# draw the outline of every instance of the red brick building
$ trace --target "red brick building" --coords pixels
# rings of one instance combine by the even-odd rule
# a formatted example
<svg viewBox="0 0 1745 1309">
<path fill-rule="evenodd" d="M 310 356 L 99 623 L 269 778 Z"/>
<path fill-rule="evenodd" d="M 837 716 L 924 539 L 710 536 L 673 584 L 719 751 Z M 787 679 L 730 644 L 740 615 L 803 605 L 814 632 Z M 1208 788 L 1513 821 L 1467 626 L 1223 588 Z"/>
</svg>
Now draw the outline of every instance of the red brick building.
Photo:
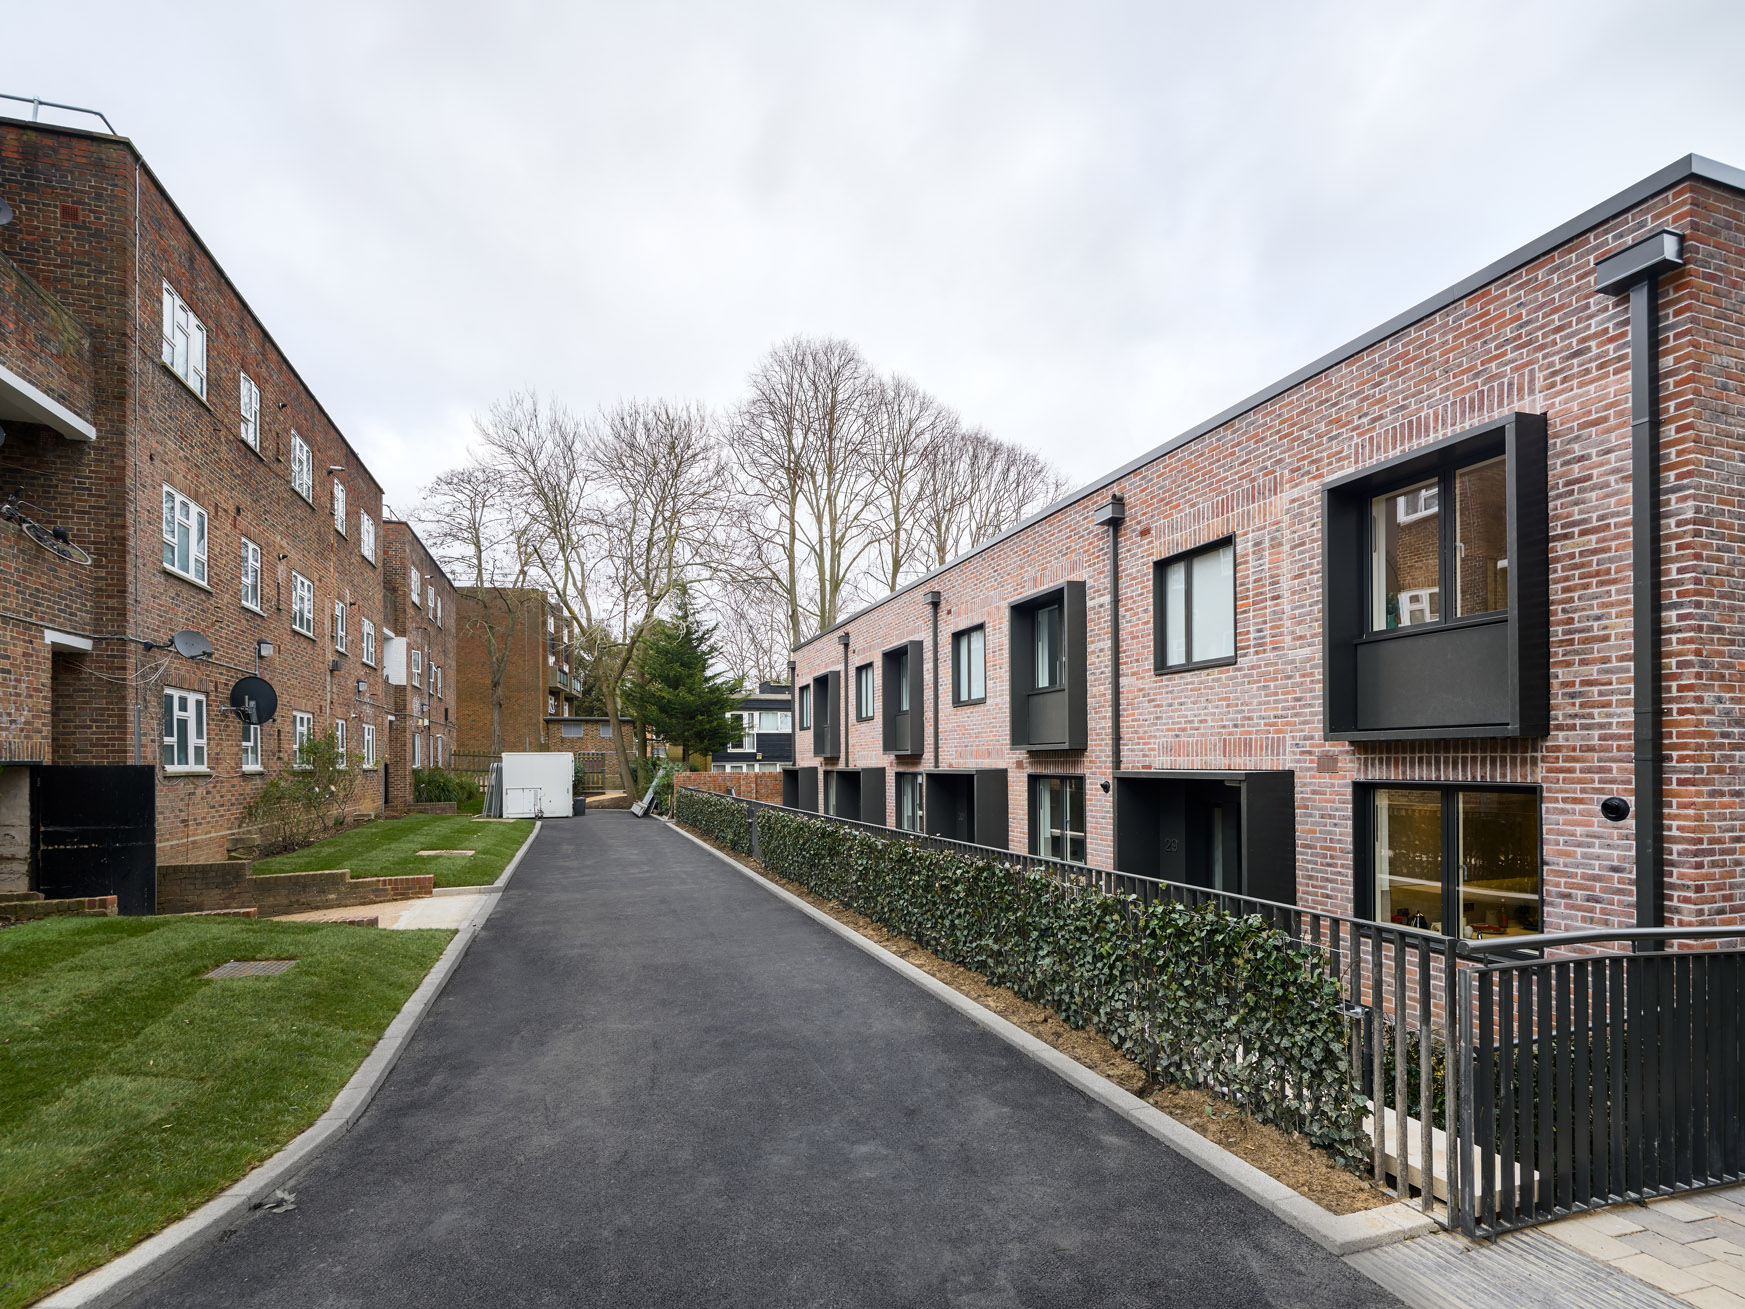
<svg viewBox="0 0 1745 1309">
<path fill-rule="evenodd" d="M 1745 906 L 1739 705 L 1745 670 L 1745 501 L 1745 173 L 1691 156 L 1034 516 L 1031 520 L 798 647 L 796 767 L 787 772 L 787 801 L 957 837 L 1478 937 L 1602 925 L 1736 923 Z"/>
<path fill-rule="evenodd" d="M 387 756 L 390 704 L 381 669 L 389 615 L 381 487 L 131 143 L 120 137 L 0 119 L 0 194 L 13 214 L 0 230 L 0 487 L 21 489 L 35 519 L 58 527 L 93 560 L 86 568 L 0 523 L 0 759 L 25 766 L 0 768 L 0 888 L 31 882 L 33 852 L 19 835 L 28 828 L 30 773 L 71 765 L 153 765 L 157 858 L 165 863 L 223 857 L 229 839 L 250 830 L 244 813 L 270 771 L 289 759 L 304 735 L 337 730 L 368 769 Z M 236 680 L 257 672 L 277 690 L 277 716 L 250 730 L 227 707 Z M 189 660 L 164 647 L 183 628 L 210 639 L 212 658 Z M 365 780 L 355 807 L 380 809 L 381 788 Z"/>
<path fill-rule="evenodd" d="M 384 791 L 389 807 L 400 807 L 413 801 L 413 770 L 452 765 L 459 719 L 456 710 L 456 624 L 459 611 L 455 586 L 408 523 L 392 519 L 385 524 L 385 620 L 388 625 L 390 702 L 392 708 L 384 766 Z"/>
<path fill-rule="evenodd" d="M 502 690 L 502 749 L 510 752 L 580 748 L 555 742 L 547 720 L 567 718 L 578 712 L 581 702 L 581 656 L 563 608 L 539 588 L 461 588 L 457 591 L 458 628 L 456 658 L 461 691 L 457 749 L 468 755 L 492 755 L 492 632 L 505 645 Z"/>
</svg>

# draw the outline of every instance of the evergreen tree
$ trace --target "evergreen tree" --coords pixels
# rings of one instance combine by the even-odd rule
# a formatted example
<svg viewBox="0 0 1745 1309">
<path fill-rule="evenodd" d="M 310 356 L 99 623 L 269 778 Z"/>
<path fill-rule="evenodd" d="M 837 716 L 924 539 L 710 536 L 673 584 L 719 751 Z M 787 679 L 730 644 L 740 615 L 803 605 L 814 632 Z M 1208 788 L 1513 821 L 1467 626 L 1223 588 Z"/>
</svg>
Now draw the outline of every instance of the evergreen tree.
<svg viewBox="0 0 1745 1309">
<path fill-rule="evenodd" d="M 625 680 L 620 694 L 625 709 L 663 738 L 679 745 L 687 762 L 693 752 L 708 754 L 740 738 L 742 730 L 739 719 L 727 717 L 737 709 L 738 691 L 728 680 L 709 671 L 719 654 L 715 627 L 704 622 L 694 608 L 687 588 L 679 588 L 674 616 L 655 622 L 638 651 L 636 676 Z"/>
</svg>

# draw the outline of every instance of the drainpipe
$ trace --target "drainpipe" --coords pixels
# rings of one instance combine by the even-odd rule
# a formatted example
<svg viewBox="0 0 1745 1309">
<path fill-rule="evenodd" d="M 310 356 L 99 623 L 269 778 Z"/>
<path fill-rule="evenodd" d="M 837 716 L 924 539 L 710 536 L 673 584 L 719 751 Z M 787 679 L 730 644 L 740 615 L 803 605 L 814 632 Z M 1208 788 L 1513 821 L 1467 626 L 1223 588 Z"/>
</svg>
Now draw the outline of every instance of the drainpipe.
<svg viewBox="0 0 1745 1309">
<path fill-rule="evenodd" d="M 787 663 L 790 706 L 790 764 L 798 769 L 798 746 L 800 735 L 797 713 L 797 694 L 796 661 L 791 658 Z"/>
<path fill-rule="evenodd" d="M 1120 695 L 1121 687 L 1119 581 L 1119 532 L 1125 517 L 1124 498 L 1116 491 L 1106 506 L 1098 514 L 1094 522 L 1108 527 L 1109 555 L 1108 562 L 1110 673 L 1110 747 L 1111 853 L 1113 857 L 1115 837 L 1115 808 L 1118 802 L 1113 774 L 1122 768 Z M 1110 862 L 1118 867 L 1118 860 L 1112 857 Z"/>
<path fill-rule="evenodd" d="M 842 647 L 843 669 L 838 707 L 839 767 L 846 770 L 850 765 L 850 726 L 853 720 L 850 710 L 851 700 L 857 693 L 851 683 L 850 666 L 850 632 L 842 631 L 837 638 Z"/>
<path fill-rule="evenodd" d="M 1659 277 L 1683 267 L 1681 234 L 1662 230 L 1596 262 L 1596 292 L 1613 297 L 1628 295 L 1632 438 L 1632 551 L 1633 745 L 1635 805 L 1636 926 L 1664 926 L 1664 858 L 1662 678 L 1661 636 L 1659 415 L 1657 294 Z M 1638 943 L 1639 949 L 1659 943 Z"/>
<path fill-rule="evenodd" d="M 932 720 L 929 728 L 933 739 L 934 770 L 940 768 L 940 708 L 939 685 L 940 672 L 939 659 L 939 622 L 942 593 L 938 590 L 930 590 L 924 593 L 923 600 L 931 607 L 932 645 Z"/>
</svg>

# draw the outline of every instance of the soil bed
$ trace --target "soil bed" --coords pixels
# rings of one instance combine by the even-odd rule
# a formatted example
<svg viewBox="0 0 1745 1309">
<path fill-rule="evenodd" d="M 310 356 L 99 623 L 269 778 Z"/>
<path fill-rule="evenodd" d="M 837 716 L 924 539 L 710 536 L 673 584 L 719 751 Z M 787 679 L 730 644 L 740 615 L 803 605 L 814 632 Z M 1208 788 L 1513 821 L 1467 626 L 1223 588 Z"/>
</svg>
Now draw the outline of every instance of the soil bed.
<svg viewBox="0 0 1745 1309">
<path fill-rule="evenodd" d="M 687 827 L 686 831 L 947 985 L 1148 1103 L 1332 1213 L 1347 1214 L 1395 1203 L 1395 1198 L 1338 1166 L 1304 1137 L 1252 1119 L 1232 1103 L 1211 1092 L 1158 1083 L 1093 1029 L 1073 1029 L 1050 1009 L 1020 997 L 964 967 L 946 961 L 861 914 L 769 871 L 756 860 L 725 848 Z"/>
</svg>

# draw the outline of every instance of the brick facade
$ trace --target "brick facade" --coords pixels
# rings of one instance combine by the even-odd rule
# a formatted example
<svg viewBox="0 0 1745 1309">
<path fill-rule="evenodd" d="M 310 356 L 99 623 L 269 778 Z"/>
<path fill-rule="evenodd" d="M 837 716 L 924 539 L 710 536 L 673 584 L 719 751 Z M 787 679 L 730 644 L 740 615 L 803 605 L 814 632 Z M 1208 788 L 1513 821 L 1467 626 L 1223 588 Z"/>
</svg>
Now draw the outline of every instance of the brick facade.
<svg viewBox="0 0 1745 1309">
<path fill-rule="evenodd" d="M 797 761 L 887 768 L 932 768 L 936 730 L 943 768 L 1007 768 L 1011 845 L 1026 845 L 1029 775 L 1060 772 L 1085 778 L 1088 861 L 1110 867 L 1113 839 L 1110 714 L 1109 529 L 1094 522 L 1113 491 L 1125 497 L 1119 572 L 1122 769 L 1202 771 L 1287 770 L 1294 775 L 1297 901 L 1349 913 L 1355 904 L 1353 829 L 1358 783 L 1386 780 L 1530 783 L 1539 795 L 1545 928 L 1631 924 L 1634 912 L 1633 821 L 1605 822 L 1597 803 L 1632 791 L 1630 385 L 1626 303 L 1594 292 L 1594 260 L 1662 227 L 1685 234 L 1685 267 L 1660 283 L 1667 922 L 1738 921 L 1745 904 L 1745 862 L 1738 849 L 1745 754 L 1736 720 L 1745 670 L 1745 508 L 1739 495 L 1745 422 L 1745 200 L 1735 187 L 1687 175 L 1417 316 L 1097 484 L 1015 531 L 845 621 L 796 650 L 798 684 L 839 669 L 848 701 L 854 668 L 905 640 L 926 642 L 928 691 L 940 676 L 939 720 L 928 697 L 925 763 L 883 754 L 879 723 L 844 714 L 846 759 L 819 761 L 810 730 L 797 733 Z M 1548 418 L 1551 726 L 1545 737 L 1344 742 L 1324 734 L 1322 695 L 1322 484 L 1517 410 Z M 1037 754 L 1011 748 L 1007 692 L 1009 603 L 1070 579 L 1083 579 L 1087 596 L 1089 744 L 1081 753 Z M 1236 543 L 1237 657 L 1233 665 L 1160 675 L 1152 670 L 1153 561 L 1229 536 Z M 951 634 L 986 624 L 987 701 L 952 707 Z M 934 667 L 927 589 L 939 592 L 939 670 Z"/>
<path fill-rule="evenodd" d="M 386 620 L 393 636 L 407 640 L 407 674 L 405 683 L 389 687 L 393 712 L 387 745 L 385 787 L 389 806 L 400 809 L 413 802 L 413 768 L 453 765 L 457 729 L 456 631 L 459 612 L 456 588 L 407 523 L 390 520 L 385 530 L 384 581 Z M 418 593 L 412 593 L 415 573 Z"/>
<path fill-rule="evenodd" d="M 708 772 L 682 772 L 674 774 L 674 783 L 679 786 L 722 795 L 730 792 L 738 797 L 779 805 L 782 801 L 782 775 L 778 772 L 754 772 L 732 773 L 712 771 Z"/>
<path fill-rule="evenodd" d="M 508 635 L 502 685 L 502 751 L 601 749 L 598 742 L 588 747 L 566 744 L 546 720 L 574 716 L 580 705 L 581 657 L 565 614 L 541 589 L 460 588 L 457 658 L 461 701 L 457 748 L 466 754 L 493 754 L 490 631 Z"/>
<path fill-rule="evenodd" d="M 389 620 L 382 488 L 129 142 L 60 127 L 0 122 L 0 189 L 17 217 L 0 231 L 0 364 L 96 428 L 95 441 L 73 440 L 47 426 L 6 418 L 0 476 L 95 558 L 88 569 L 59 559 L 7 526 L 0 532 L 0 760 L 158 765 L 158 854 L 166 864 L 224 857 L 227 839 L 248 829 L 246 811 L 270 773 L 292 757 L 294 714 L 308 714 L 316 734 L 345 723 L 349 751 L 361 756 L 366 724 L 376 730 L 378 756 L 387 757 L 391 698 L 382 678 L 381 645 Z M 166 691 L 205 695 L 205 766 L 172 772 L 161 765 Z M 205 394 L 161 360 L 166 283 L 205 327 Z M 236 678 L 255 671 L 260 640 L 274 646 L 257 670 L 278 692 L 278 714 L 260 730 L 260 767 L 244 766 L 242 726 L 226 707 Z M 206 516 L 205 577 L 188 578 L 164 564 L 164 488 L 184 497 Z M 184 627 L 205 634 L 215 650 L 212 661 L 189 662 L 162 647 Z M 243 374 L 260 394 L 255 445 L 243 439 Z M 259 550 L 259 603 L 244 602 L 244 541 Z M 383 790 L 373 771 L 363 777 L 353 811 L 380 812 Z M 293 488 L 293 437 L 309 448 L 309 494 Z M 95 639 L 89 653 L 50 647 L 45 627 Z M 314 590 L 309 623 L 292 623 L 296 577 Z M 364 660 L 363 623 L 376 629 L 376 657 Z"/>
</svg>

